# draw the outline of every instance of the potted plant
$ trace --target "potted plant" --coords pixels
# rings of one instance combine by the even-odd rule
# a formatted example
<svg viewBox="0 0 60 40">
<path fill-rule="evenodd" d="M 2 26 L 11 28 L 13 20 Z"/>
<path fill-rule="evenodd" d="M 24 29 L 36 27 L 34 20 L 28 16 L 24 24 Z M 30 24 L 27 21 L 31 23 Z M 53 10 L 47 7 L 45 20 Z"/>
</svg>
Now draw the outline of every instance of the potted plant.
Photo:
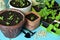
<svg viewBox="0 0 60 40">
<path fill-rule="evenodd" d="M 19 10 L 13 9 L 9 9 L 1 11 L 0 12 L 0 28 L 4 35 L 9 38 L 14 38 L 18 36 L 21 32 L 22 28 L 22 24 L 23 25 L 25 21 L 25 17 L 23 13 Z"/>
<path fill-rule="evenodd" d="M 60 24 L 60 12 L 58 12 L 55 17 L 54 23 L 55 22 L 56 22 Z"/>
<path fill-rule="evenodd" d="M 49 24 L 53 23 L 54 19 L 55 19 L 56 11 L 56 10 L 47 9 L 47 7 L 46 7 L 42 9 L 39 14 L 42 18 L 41 17 L 41 21 L 46 28 L 47 28 Z"/>
<path fill-rule="evenodd" d="M 25 13 L 30 11 L 31 10 L 32 2 L 29 0 L 10 0 L 9 3 L 10 8 L 12 8 L 20 10 Z"/>
<path fill-rule="evenodd" d="M 54 0 L 52 0 L 48 1 L 50 0 L 45 0 L 46 7 L 49 9 L 54 9 L 52 10 L 57 9 L 59 9 L 59 4 Z"/>
<path fill-rule="evenodd" d="M 26 28 L 30 30 L 33 30 L 39 26 L 41 17 L 36 13 L 34 12 L 28 12 L 26 15 Z"/>
<path fill-rule="evenodd" d="M 51 30 L 53 32 L 58 35 L 60 35 L 60 31 L 59 33 L 60 29 L 60 24 L 56 22 L 53 23 L 54 26 L 53 31 Z"/>
<path fill-rule="evenodd" d="M 60 35 L 60 31 L 59 33 L 60 29 L 60 24 L 56 22 L 55 22 L 51 24 L 46 28 L 48 32 L 50 32 L 55 34 Z"/>
</svg>

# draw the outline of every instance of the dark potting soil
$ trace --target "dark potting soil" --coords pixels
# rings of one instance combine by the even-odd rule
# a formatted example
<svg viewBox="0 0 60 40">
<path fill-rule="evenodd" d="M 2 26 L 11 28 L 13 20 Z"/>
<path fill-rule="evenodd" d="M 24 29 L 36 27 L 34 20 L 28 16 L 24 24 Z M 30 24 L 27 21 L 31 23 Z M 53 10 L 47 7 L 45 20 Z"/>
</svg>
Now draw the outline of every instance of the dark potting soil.
<svg viewBox="0 0 60 40">
<path fill-rule="evenodd" d="M 50 24 L 55 20 L 50 19 L 52 18 L 47 18 L 45 21 L 44 19 L 42 20 L 46 22 Z"/>
<path fill-rule="evenodd" d="M 59 4 L 55 1 L 53 7 L 52 8 L 48 8 L 48 6 L 45 6 L 49 9 L 51 9 L 55 10 L 59 8 Z M 48 2 L 51 4 L 51 1 Z"/>
<path fill-rule="evenodd" d="M 56 32 L 53 28 L 51 31 L 55 33 Z"/>
<path fill-rule="evenodd" d="M 37 16 L 36 15 L 31 13 L 32 14 L 26 15 L 26 18 L 30 20 L 31 21 L 33 21 L 37 19 L 39 17 Z"/>
<path fill-rule="evenodd" d="M 5 11 L 5 12 L 3 12 L 2 14 L 0 14 L 0 17 L 3 16 L 3 20 L 0 20 L 0 24 L 5 25 L 5 26 L 12 26 L 18 24 L 23 19 L 23 16 L 20 13 L 17 12 L 14 12 L 14 11 Z M 9 18 L 11 18 L 10 20 Z M 7 24 L 6 24 L 7 21 Z M 8 25 L 7 25 L 8 24 Z"/>
<path fill-rule="evenodd" d="M 50 14 L 46 17 L 52 17 L 52 15 Z"/>
<path fill-rule="evenodd" d="M 20 8 L 24 8 L 29 6 L 31 4 L 28 0 L 28 5 L 23 5 L 25 6 L 21 7 L 19 2 L 11 1 L 10 4 L 11 5 L 14 7 Z"/>
<path fill-rule="evenodd" d="M 44 27 L 46 28 L 50 25 L 49 24 L 53 23 L 53 20 L 51 18 L 47 18 L 45 21 L 45 19 L 41 19 L 41 21 Z"/>
<path fill-rule="evenodd" d="M 36 12 L 41 12 L 39 11 L 43 8 L 36 6 L 38 5 L 32 7 L 34 8 Z"/>
</svg>

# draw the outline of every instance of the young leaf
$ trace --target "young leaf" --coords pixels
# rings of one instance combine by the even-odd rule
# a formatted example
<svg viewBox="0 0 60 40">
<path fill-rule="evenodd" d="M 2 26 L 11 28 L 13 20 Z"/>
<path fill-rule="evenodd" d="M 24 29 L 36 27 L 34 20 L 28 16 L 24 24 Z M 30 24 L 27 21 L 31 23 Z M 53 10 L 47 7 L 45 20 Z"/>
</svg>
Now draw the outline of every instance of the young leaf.
<svg viewBox="0 0 60 40">
<path fill-rule="evenodd" d="M 8 22 L 6 22 L 6 25 L 10 25 L 10 23 Z"/>
<path fill-rule="evenodd" d="M 3 20 L 4 17 L 2 17 L 4 16 L 0 17 L 0 20 Z"/>
</svg>

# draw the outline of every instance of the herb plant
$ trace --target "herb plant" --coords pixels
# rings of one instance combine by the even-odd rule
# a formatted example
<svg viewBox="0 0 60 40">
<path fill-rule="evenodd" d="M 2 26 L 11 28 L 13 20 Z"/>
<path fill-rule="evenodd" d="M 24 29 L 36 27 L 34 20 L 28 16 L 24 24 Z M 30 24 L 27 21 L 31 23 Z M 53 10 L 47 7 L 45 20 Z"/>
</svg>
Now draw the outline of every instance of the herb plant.
<svg viewBox="0 0 60 40">
<path fill-rule="evenodd" d="M 46 8 L 48 7 L 46 7 L 42 9 L 39 14 L 42 18 L 43 16 L 45 20 L 46 18 L 47 20 L 47 16 L 50 14 L 48 12 L 50 11 Z"/>
<path fill-rule="evenodd" d="M 50 8 L 54 5 L 54 0 L 50 0 L 51 2 L 51 3 L 50 5 L 49 0 L 46 0 L 45 0 L 45 4 Z"/>
<path fill-rule="evenodd" d="M 28 4 L 28 0 L 15 0 L 15 2 L 19 2 L 20 6 L 21 7 L 22 7 Z"/>
<path fill-rule="evenodd" d="M 56 20 L 58 20 L 59 22 L 60 18 L 60 12 L 57 17 L 56 15 Z"/>
<path fill-rule="evenodd" d="M 1 15 L 0 20 L 3 20 L 4 17 L 2 16 Z"/>
<path fill-rule="evenodd" d="M 40 3 L 36 6 L 39 7 L 45 7 L 44 0 L 36 0 L 36 2 Z"/>
</svg>

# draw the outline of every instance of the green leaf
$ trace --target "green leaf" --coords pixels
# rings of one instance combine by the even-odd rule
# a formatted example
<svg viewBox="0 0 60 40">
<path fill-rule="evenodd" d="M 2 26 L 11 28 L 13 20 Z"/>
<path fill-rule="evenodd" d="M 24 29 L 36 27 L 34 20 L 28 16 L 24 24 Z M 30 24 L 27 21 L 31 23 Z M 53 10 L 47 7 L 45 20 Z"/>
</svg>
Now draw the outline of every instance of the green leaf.
<svg viewBox="0 0 60 40">
<path fill-rule="evenodd" d="M 56 20 L 59 20 L 60 18 L 60 16 L 56 16 Z"/>
<path fill-rule="evenodd" d="M 18 23 L 18 20 L 14 21 L 17 23 Z"/>
<path fill-rule="evenodd" d="M 56 27 L 59 27 L 59 24 L 58 23 L 53 25 Z"/>
<path fill-rule="evenodd" d="M 1 15 L 0 20 L 3 20 L 4 17 L 2 16 Z"/>
<path fill-rule="evenodd" d="M 10 23 L 8 22 L 6 22 L 6 25 L 10 25 Z"/>
<path fill-rule="evenodd" d="M 52 31 L 50 30 L 54 28 L 54 25 L 50 24 L 47 29 L 47 31 Z"/>
</svg>

